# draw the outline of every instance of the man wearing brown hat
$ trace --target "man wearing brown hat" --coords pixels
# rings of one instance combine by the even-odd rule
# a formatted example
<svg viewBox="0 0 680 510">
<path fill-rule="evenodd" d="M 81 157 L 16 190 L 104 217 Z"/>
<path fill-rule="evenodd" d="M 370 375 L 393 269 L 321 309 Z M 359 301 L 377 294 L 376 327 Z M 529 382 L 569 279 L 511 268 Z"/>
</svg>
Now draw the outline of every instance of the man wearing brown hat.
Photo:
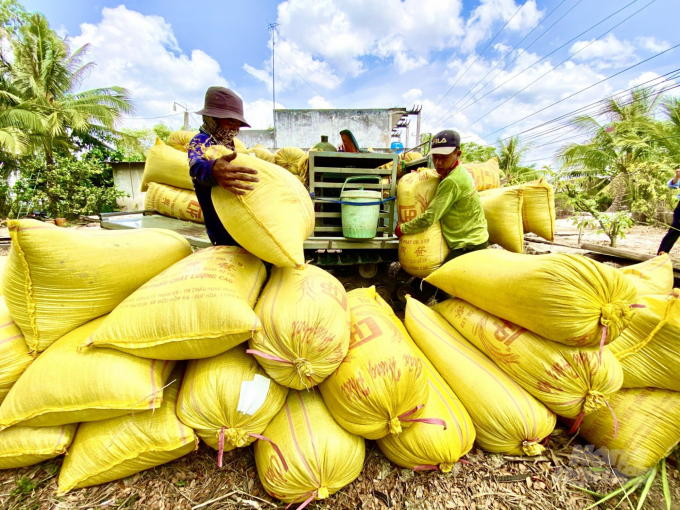
<svg viewBox="0 0 680 510">
<path fill-rule="evenodd" d="M 221 145 L 234 151 L 234 139 L 242 126 L 250 127 L 243 115 L 243 102 L 233 91 L 223 87 L 211 87 L 206 91 L 204 108 L 196 113 L 202 115 L 203 123 L 198 134 L 191 141 L 188 153 L 191 177 L 198 200 L 201 206 L 208 235 L 213 245 L 239 245 L 225 229 L 216 212 L 212 200 L 212 187 L 218 185 L 240 196 L 253 189 L 253 185 L 247 183 L 257 183 L 256 170 L 232 164 L 237 152 L 214 160 L 205 159 L 204 155 L 207 148 L 213 145 Z"/>
</svg>

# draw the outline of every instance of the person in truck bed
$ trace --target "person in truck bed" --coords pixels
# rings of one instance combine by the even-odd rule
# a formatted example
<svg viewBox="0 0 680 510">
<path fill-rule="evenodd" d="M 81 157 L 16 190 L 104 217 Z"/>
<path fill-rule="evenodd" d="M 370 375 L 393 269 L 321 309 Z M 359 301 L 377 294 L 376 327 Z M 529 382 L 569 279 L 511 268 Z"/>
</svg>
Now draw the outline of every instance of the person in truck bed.
<svg viewBox="0 0 680 510">
<path fill-rule="evenodd" d="M 233 91 L 223 87 L 211 87 L 206 91 L 204 108 L 196 113 L 202 115 L 203 123 L 198 134 L 191 140 L 188 153 L 190 172 L 196 194 L 202 209 L 207 233 L 213 245 L 221 245 L 234 246 L 238 245 L 224 227 L 217 214 L 212 201 L 212 187 L 218 185 L 238 195 L 242 195 L 253 189 L 253 184 L 258 182 L 257 170 L 236 165 L 232 163 L 237 154 L 236 153 L 213 160 L 206 159 L 204 155 L 207 148 L 214 145 L 221 145 L 234 151 L 234 140 L 241 127 L 250 127 L 243 115 L 243 102 Z"/>
<path fill-rule="evenodd" d="M 668 232 L 661 242 L 658 252 L 659 255 L 664 253 L 669 254 L 674 245 L 680 236 L 680 201 L 674 211 L 672 223 Z M 675 176 L 668 182 L 668 186 L 670 189 L 677 190 L 680 186 L 680 166 L 675 171 Z M 680 193 L 677 197 L 680 198 Z"/>
<path fill-rule="evenodd" d="M 435 169 L 441 178 L 435 196 L 424 213 L 410 221 L 397 225 L 396 236 L 415 234 L 424 231 L 436 222 L 440 221 L 443 236 L 450 250 L 445 262 L 469 252 L 487 248 L 488 244 L 488 229 L 480 197 L 472 177 L 464 168 L 460 167 L 460 134 L 451 130 L 445 130 L 436 134 L 432 142 L 431 152 Z"/>
</svg>

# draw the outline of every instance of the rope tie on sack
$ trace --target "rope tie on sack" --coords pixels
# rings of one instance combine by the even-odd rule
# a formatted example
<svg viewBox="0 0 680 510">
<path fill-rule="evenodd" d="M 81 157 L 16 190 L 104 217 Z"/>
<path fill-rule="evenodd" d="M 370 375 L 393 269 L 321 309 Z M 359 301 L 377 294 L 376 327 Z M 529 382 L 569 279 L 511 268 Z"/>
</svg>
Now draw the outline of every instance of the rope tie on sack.
<svg viewBox="0 0 680 510">
<path fill-rule="evenodd" d="M 298 374 L 303 385 L 307 388 L 307 384 L 304 378 L 311 380 L 314 375 L 315 375 L 313 365 L 306 358 L 298 358 L 294 361 L 287 360 L 264 352 L 252 349 L 247 349 L 246 353 L 263 358 L 268 360 L 282 363 L 294 366 Z"/>
<path fill-rule="evenodd" d="M 522 442 L 522 449 L 527 456 L 537 456 L 541 454 L 545 450 L 544 446 L 540 444 L 538 438 L 533 440 L 526 440 Z"/>
<path fill-rule="evenodd" d="M 402 430 L 401 422 L 406 422 L 430 424 L 443 426 L 444 430 L 446 430 L 447 426 L 444 420 L 436 418 L 418 418 L 414 419 L 408 418 L 424 407 L 424 405 L 419 405 L 411 410 L 403 414 L 388 421 L 388 428 L 391 434 L 400 434 Z"/>
<path fill-rule="evenodd" d="M 620 361 L 631 355 L 638 353 L 641 350 L 654 339 L 655 335 L 666 325 L 672 312 L 680 297 L 680 290 L 674 289 L 671 295 L 663 318 L 649 334 L 648 336 L 636 345 L 633 346 L 628 349 L 621 351 L 616 354 L 616 358 Z"/>
<path fill-rule="evenodd" d="M 632 318 L 633 314 L 630 304 L 620 300 L 604 304 L 601 308 L 601 314 L 600 323 L 604 326 L 602 336 L 600 343 L 600 364 L 602 361 L 602 351 L 610 332 L 616 336 L 628 326 Z"/>
<path fill-rule="evenodd" d="M 285 471 L 289 469 L 284 457 L 280 449 L 274 442 L 262 435 L 253 433 L 249 433 L 240 428 L 221 427 L 218 443 L 218 468 L 223 468 L 223 459 L 225 440 L 231 445 L 237 448 L 246 446 L 250 437 L 252 438 L 268 442 L 275 451 L 281 461 Z"/>
<path fill-rule="evenodd" d="M 616 439 L 618 435 L 618 427 L 619 429 L 618 420 L 613 409 L 609 403 L 605 398 L 603 394 L 591 390 L 586 397 L 586 403 L 584 404 L 584 408 L 577 417 L 576 420 L 569 431 L 569 434 L 573 434 L 577 432 L 583 422 L 585 415 L 598 409 L 605 405 L 608 408 L 612 415 L 614 427 L 614 434 L 613 438 Z M 593 398 L 589 405 L 589 399 L 592 393 Z"/>
<path fill-rule="evenodd" d="M 589 390 L 585 397 L 585 401 L 583 407 L 583 413 L 588 414 L 606 405 L 606 400 L 604 394 L 600 392 L 592 390 Z"/>
<path fill-rule="evenodd" d="M 307 498 L 296 510 L 302 510 L 308 506 L 315 499 L 325 499 L 329 497 L 328 487 L 322 486 L 317 489 L 304 494 L 298 499 Z M 286 506 L 286 510 L 291 509 L 289 508 L 298 502 L 294 501 Z"/>
</svg>

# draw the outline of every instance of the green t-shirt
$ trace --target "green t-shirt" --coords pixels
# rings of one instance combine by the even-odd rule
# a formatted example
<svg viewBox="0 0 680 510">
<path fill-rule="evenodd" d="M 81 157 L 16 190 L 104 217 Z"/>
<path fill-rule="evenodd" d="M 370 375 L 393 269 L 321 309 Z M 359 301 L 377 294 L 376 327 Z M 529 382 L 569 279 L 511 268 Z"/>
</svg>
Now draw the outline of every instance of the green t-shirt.
<svg viewBox="0 0 680 510">
<path fill-rule="evenodd" d="M 410 221 L 401 225 L 401 232 L 406 235 L 422 232 L 440 220 L 443 236 L 450 249 L 454 250 L 482 244 L 488 241 L 488 234 L 487 225 L 480 197 L 477 191 L 472 177 L 462 166 L 458 166 L 444 179 L 439 183 L 435 196 L 424 213 Z"/>
</svg>

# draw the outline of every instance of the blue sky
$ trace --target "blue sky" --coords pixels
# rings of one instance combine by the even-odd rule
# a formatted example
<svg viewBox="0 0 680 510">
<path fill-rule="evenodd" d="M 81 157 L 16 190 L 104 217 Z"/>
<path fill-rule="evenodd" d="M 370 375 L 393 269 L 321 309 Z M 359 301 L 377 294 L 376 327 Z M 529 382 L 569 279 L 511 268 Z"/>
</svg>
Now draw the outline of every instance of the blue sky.
<svg viewBox="0 0 680 510">
<path fill-rule="evenodd" d="M 130 89 L 137 108 L 137 119 L 126 119 L 127 126 L 151 125 L 160 120 L 175 128 L 181 123 L 181 115 L 173 116 L 172 101 L 179 101 L 199 110 L 206 87 L 215 84 L 230 86 L 243 96 L 247 117 L 255 128 L 271 125 L 271 50 L 267 22 L 277 22 L 277 104 L 285 108 L 336 107 L 379 107 L 423 105 L 423 131 L 457 128 L 465 139 L 489 143 L 530 128 L 612 94 L 680 67 L 680 47 L 532 116 L 537 111 L 679 43 L 680 0 L 346 0 L 226 1 L 146 0 L 142 1 L 24 0 L 24 7 L 44 13 L 53 28 L 70 37 L 74 46 L 91 43 L 89 58 L 98 63 L 83 87 L 121 85 Z M 538 138 L 532 156 L 539 165 L 548 162 L 561 141 L 575 134 L 565 130 L 555 136 Z M 460 111 L 469 102 L 464 96 L 474 85 L 478 91 L 488 80 L 494 80 L 475 97 L 479 100 Z M 632 2 L 626 9 L 579 37 L 575 36 Z M 541 62 L 537 61 L 564 44 L 563 48 Z M 532 115 L 512 126 L 506 125 Z M 483 78 L 500 61 L 500 65 Z"/>
</svg>

